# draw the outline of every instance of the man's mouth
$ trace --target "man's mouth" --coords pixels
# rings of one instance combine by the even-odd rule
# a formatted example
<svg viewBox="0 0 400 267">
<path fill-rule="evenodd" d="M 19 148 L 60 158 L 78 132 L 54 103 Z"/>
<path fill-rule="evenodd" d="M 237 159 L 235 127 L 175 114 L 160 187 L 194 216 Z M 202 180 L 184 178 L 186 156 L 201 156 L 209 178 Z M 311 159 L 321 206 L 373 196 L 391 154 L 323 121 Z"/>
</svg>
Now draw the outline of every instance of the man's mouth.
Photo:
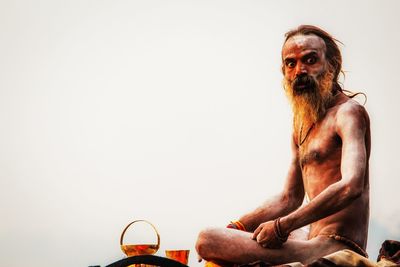
<svg viewBox="0 0 400 267">
<path fill-rule="evenodd" d="M 295 86 L 295 90 L 303 90 L 309 86 L 310 85 L 303 84 L 299 84 Z"/>
<path fill-rule="evenodd" d="M 306 84 L 295 84 L 293 87 L 295 91 L 295 92 L 300 93 L 305 91 L 309 91 L 311 89 L 312 85 L 308 83 Z"/>
<path fill-rule="evenodd" d="M 308 76 L 301 76 L 296 78 L 293 84 L 293 89 L 297 92 L 301 92 L 306 90 L 310 90 L 314 88 L 315 86 L 315 82 L 312 77 Z"/>
</svg>

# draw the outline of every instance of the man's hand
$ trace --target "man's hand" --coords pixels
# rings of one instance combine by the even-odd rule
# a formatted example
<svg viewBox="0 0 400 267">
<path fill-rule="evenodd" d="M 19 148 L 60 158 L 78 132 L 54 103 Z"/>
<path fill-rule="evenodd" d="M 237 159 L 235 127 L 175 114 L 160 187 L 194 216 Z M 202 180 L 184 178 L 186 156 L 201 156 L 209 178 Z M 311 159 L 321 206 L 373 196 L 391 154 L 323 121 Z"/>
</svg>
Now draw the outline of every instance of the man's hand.
<svg viewBox="0 0 400 267">
<path fill-rule="evenodd" d="M 254 232 L 253 236 L 253 240 L 256 240 L 258 244 L 260 244 L 262 247 L 274 249 L 280 248 L 287 238 L 283 239 L 278 236 L 277 229 L 277 222 L 279 225 L 279 221 L 267 221 L 269 222 L 261 223 L 258 227 Z"/>
</svg>

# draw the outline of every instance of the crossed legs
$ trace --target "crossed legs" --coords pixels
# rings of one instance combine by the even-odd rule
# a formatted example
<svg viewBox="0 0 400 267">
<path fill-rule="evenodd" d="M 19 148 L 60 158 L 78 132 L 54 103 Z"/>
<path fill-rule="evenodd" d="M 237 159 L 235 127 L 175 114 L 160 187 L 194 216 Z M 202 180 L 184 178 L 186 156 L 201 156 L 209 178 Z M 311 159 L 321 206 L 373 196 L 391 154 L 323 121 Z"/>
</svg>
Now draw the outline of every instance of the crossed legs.
<svg viewBox="0 0 400 267">
<path fill-rule="evenodd" d="M 252 240 L 252 233 L 245 232 L 232 229 L 222 228 L 210 228 L 200 232 L 196 245 L 196 249 L 200 257 L 208 261 L 214 261 L 220 263 L 233 264 L 243 264 L 258 261 L 262 261 L 274 264 L 280 264 L 294 262 L 300 262 L 304 264 L 308 264 L 317 259 L 342 249 L 348 248 L 347 246 L 331 238 L 324 236 L 318 236 L 309 240 L 297 239 L 295 235 L 291 238 L 279 249 L 270 249 L 261 247 L 255 240 Z"/>
</svg>

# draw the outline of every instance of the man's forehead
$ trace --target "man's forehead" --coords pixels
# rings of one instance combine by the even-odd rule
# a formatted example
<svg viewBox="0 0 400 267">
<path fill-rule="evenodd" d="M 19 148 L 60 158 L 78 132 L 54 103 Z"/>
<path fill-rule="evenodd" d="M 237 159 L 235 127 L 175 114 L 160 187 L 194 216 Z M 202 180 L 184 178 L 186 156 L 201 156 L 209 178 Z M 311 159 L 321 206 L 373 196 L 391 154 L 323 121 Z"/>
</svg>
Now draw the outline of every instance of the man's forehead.
<svg viewBox="0 0 400 267">
<path fill-rule="evenodd" d="M 314 51 L 320 54 L 321 56 L 325 54 L 326 48 L 325 41 L 324 43 L 323 39 L 315 35 L 296 35 L 289 38 L 284 45 L 282 49 L 282 58 L 285 59 L 285 58 L 295 56 L 295 55 L 300 53 L 300 54 L 304 51 Z"/>
</svg>

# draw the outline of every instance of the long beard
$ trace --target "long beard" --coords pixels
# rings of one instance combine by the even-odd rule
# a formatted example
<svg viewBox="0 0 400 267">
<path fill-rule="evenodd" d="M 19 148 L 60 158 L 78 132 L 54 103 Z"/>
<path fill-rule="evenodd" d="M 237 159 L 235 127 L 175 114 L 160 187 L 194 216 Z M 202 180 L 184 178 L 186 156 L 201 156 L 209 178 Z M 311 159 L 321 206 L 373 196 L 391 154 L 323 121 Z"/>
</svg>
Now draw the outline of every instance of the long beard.
<svg viewBox="0 0 400 267">
<path fill-rule="evenodd" d="M 323 117 L 326 113 L 327 107 L 332 100 L 333 96 L 332 90 L 333 78 L 333 71 L 326 71 L 316 78 L 310 76 L 302 77 L 311 82 L 311 86 L 308 87 L 301 90 L 296 90 L 296 85 L 298 81 L 295 80 L 291 81 L 284 79 L 283 84 L 286 94 L 292 107 L 294 116 L 293 119 L 295 129 L 298 129 L 303 126 L 310 127 Z"/>
</svg>

